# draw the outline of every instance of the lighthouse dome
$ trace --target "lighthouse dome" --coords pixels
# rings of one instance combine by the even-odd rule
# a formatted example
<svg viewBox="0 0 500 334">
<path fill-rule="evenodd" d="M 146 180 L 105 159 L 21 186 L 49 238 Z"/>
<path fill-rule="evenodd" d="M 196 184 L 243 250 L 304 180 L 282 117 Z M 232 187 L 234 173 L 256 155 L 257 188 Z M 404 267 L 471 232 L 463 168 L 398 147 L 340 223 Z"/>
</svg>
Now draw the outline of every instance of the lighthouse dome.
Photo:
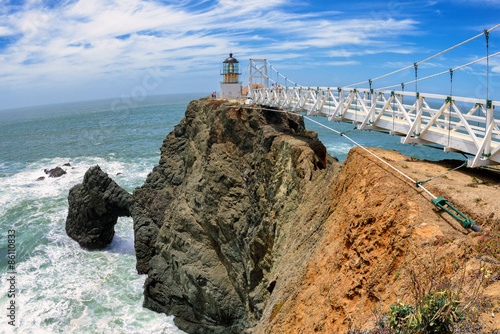
<svg viewBox="0 0 500 334">
<path fill-rule="evenodd" d="M 225 63 L 239 63 L 236 58 L 233 58 L 233 54 L 231 53 L 230 53 L 228 58 L 227 58 L 222 62 Z"/>
</svg>

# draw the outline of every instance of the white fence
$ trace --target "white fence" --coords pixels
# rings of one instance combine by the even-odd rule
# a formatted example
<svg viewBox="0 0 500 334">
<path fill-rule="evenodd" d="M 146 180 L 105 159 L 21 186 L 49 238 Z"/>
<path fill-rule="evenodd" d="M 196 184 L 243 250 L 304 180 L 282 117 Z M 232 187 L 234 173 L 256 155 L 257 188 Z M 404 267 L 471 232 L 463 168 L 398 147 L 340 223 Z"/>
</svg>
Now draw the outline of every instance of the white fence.
<svg viewBox="0 0 500 334">
<path fill-rule="evenodd" d="M 360 130 L 380 130 L 402 136 L 401 142 L 407 144 L 427 143 L 441 145 L 446 152 L 454 151 L 466 153 L 474 156 L 468 160 L 468 167 L 476 167 L 500 163 L 500 114 L 495 118 L 495 106 L 500 107 L 500 102 L 442 95 L 395 91 L 381 91 L 366 89 L 357 89 L 297 87 L 278 87 L 255 89 L 251 92 L 249 102 L 294 111 L 305 111 L 309 115 L 317 115 L 326 116 L 332 121 L 353 122 Z"/>
</svg>

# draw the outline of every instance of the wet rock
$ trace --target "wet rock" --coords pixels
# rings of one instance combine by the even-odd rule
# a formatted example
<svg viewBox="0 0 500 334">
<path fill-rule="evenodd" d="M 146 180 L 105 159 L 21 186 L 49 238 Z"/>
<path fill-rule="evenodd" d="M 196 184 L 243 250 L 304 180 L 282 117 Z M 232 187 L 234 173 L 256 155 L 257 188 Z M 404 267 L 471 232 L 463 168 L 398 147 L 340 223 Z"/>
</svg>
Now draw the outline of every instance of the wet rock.
<svg viewBox="0 0 500 334">
<path fill-rule="evenodd" d="M 64 164 L 63 165 L 63 166 L 70 167 L 71 165 L 69 162 Z"/>
<path fill-rule="evenodd" d="M 69 195 L 69 209 L 66 227 L 68 235 L 79 242 L 81 246 L 92 249 L 103 248 L 112 241 L 117 216 L 132 215 L 134 223 L 134 243 L 138 273 L 147 275 L 144 287 L 144 307 L 173 316 L 177 326 L 188 333 L 243 333 L 261 321 L 271 295 L 275 295 L 280 286 L 273 271 L 287 240 L 295 241 L 294 235 L 288 236 L 288 230 L 299 227 L 309 231 L 319 231 L 317 226 L 306 226 L 304 220 L 298 221 L 296 215 L 305 187 L 315 178 L 317 183 L 323 181 L 317 176 L 335 162 L 315 135 L 306 131 L 301 117 L 256 108 L 228 107 L 199 100 L 190 103 L 183 119 L 164 140 L 159 163 L 148 176 L 144 184 L 135 190 L 132 196 L 118 186 L 97 165 L 86 172 L 83 183 L 72 188 Z M 313 249 L 314 238 L 307 238 L 311 244 L 306 249 Z"/>
<path fill-rule="evenodd" d="M 242 107 L 226 108 L 215 105 L 205 105 L 205 101 L 193 101 L 187 108 L 185 117 L 166 138 L 161 149 L 160 162 L 149 175 L 144 185 L 134 191 L 135 208 L 133 213 L 138 273 L 146 273 L 144 306 L 153 310 L 175 316 L 175 325 L 190 333 L 243 333 L 260 319 L 270 293 L 271 273 L 277 235 L 294 217 L 294 211 L 300 199 L 299 193 L 302 186 L 327 164 L 326 149 L 317 138 L 306 133 L 302 118 L 282 114 L 278 112 L 249 109 Z"/>
<path fill-rule="evenodd" d="M 68 235 L 79 243 L 81 247 L 89 249 L 101 249 L 106 247 L 112 240 L 115 232 L 114 227 L 117 221 L 118 217 L 126 216 L 130 216 L 130 209 L 132 205 L 132 196 L 118 185 L 101 170 L 98 165 L 89 169 L 86 173 L 82 184 L 79 184 L 70 189 L 68 198 L 69 206 L 68 215 L 66 221 L 66 231 Z"/>
<path fill-rule="evenodd" d="M 40 177 L 35 180 L 37 181 L 41 181 L 45 180 L 45 177 L 43 176 Z"/>
<path fill-rule="evenodd" d="M 57 168 L 49 169 L 45 169 L 44 171 L 49 177 L 54 178 L 60 177 L 65 174 L 67 172 L 60 167 L 55 167 Z"/>
</svg>

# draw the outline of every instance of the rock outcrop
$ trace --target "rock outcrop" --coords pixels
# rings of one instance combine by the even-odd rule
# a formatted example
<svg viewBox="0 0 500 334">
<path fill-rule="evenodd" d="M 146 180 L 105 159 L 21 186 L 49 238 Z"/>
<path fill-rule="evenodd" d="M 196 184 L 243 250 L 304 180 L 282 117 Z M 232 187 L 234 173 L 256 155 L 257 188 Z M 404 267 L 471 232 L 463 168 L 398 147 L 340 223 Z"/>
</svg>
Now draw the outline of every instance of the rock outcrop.
<svg viewBox="0 0 500 334">
<path fill-rule="evenodd" d="M 306 131 L 302 118 L 256 107 L 222 107 L 217 103 L 200 100 L 189 104 L 184 118 L 167 137 L 163 143 L 159 165 L 153 169 L 142 187 L 136 189 L 132 197 L 96 166 L 86 172 L 83 183 L 72 188 L 69 194 L 69 210 L 66 226 L 68 235 L 79 242 L 81 246 L 90 249 L 103 248 L 111 242 L 117 217 L 132 215 L 134 221 L 135 243 L 138 272 L 148 276 L 145 283 L 145 306 L 153 310 L 175 316 L 175 323 L 181 328 L 192 333 L 239 333 L 256 325 L 263 314 L 267 299 L 272 292 L 276 281 L 270 274 L 277 258 L 283 250 L 282 243 L 291 229 L 295 228 L 295 214 L 301 200 L 304 186 L 335 160 L 326 154 L 326 149 L 314 132 Z"/>
<path fill-rule="evenodd" d="M 120 187 L 105 173 L 101 170 L 98 165 L 89 169 L 86 173 L 82 184 L 78 184 L 70 189 L 68 199 L 69 205 L 68 214 L 66 222 L 66 231 L 68 235 L 79 243 L 81 247 L 89 249 L 101 249 L 106 247 L 112 240 L 115 232 L 114 227 L 119 216 L 130 216 L 130 209 L 132 205 L 132 196 Z"/>
<path fill-rule="evenodd" d="M 277 112 L 241 107 L 222 107 L 202 101 L 195 101 L 188 106 L 185 117 L 168 136 L 162 145 L 160 163 L 148 177 L 144 185 L 133 192 L 136 206 L 134 215 L 138 272 L 148 274 L 145 285 L 145 306 L 159 312 L 176 315 L 175 323 L 187 332 L 206 333 L 240 333 L 245 329 L 254 326 L 264 310 L 266 299 L 272 291 L 273 283 L 269 274 L 279 251 L 279 242 L 294 219 L 295 211 L 300 200 L 302 184 L 310 181 L 316 171 L 325 168 L 328 162 L 325 148 L 313 133 L 305 130 L 302 119 Z"/>
<path fill-rule="evenodd" d="M 451 272 L 467 261 L 469 268 L 473 263 L 473 237 L 448 215 L 436 210 L 425 193 L 362 149 L 352 149 L 342 165 L 329 155 L 315 133 L 306 130 L 301 118 L 254 106 L 225 106 L 218 102 L 199 101 L 190 102 L 184 118 L 164 140 L 159 163 L 148 176 L 143 186 L 135 189 L 132 196 L 120 188 L 97 167 L 88 171 L 82 184 L 71 189 L 68 221 L 76 240 L 112 239 L 111 231 L 118 215 L 132 215 L 134 222 L 135 244 L 138 272 L 147 275 L 144 288 L 144 307 L 173 316 L 177 326 L 189 333 L 345 333 L 350 329 L 373 329 L 372 312 L 376 307 L 385 310 L 396 300 L 407 300 L 408 296 L 404 289 L 407 269 L 439 252 L 432 260 L 448 263 Z M 472 216 L 478 223 L 498 216 L 499 203 L 491 201 L 480 204 L 477 198 L 487 190 L 471 188 L 467 196 L 454 190 L 457 185 L 470 183 L 471 176 L 466 173 L 460 177 L 456 173 L 432 182 L 429 188 L 435 194 L 451 198 L 465 214 L 471 202 L 481 206 L 481 216 Z M 384 160 L 420 180 L 442 173 L 451 167 L 407 158 L 396 152 L 371 149 Z M 498 187 L 496 179 L 489 176 L 483 184 Z"/>
<path fill-rule="evenodd" d="M 60 167 L 56 167 L 52 169 L 45 169 L 44 171 L 49 177 L 54 178 L 60 177 L 68 172 L 65 171 L 65 170 Z"/>
</svg>

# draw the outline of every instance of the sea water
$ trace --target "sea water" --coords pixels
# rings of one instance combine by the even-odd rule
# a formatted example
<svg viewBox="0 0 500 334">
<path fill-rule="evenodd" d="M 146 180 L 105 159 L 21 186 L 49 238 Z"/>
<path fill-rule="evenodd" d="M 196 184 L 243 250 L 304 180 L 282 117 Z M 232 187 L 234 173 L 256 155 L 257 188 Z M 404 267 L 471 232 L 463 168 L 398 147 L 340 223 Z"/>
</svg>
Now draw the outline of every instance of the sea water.
<svg viewBox="0 0 500 334">
<path fill-rule="evenodd" d="M 116 233 L 112 243 L 104 251 L 89 251 L 81 249 L 78 244 L 66 235 L 65 223 L 68 207 L 67 197 L 69 189 L 82 181 L 86 169 L 97 164 L 121 186 L 130 192 L 143 183 L 147 175 L 158 162 L 163 139 L 183 117 L 188 101 L 200 95 L 152 97 L 134 105 L 121 106 L 116 110 L 114 100 L 59 105 L 0 112 L 0 281 L 0 333 L 182 333 L 174 325 L 171 317 L 142 308 L 144 276 L 138 275 L 135 268 L 132 219 L 120 218 L 116 226 Z M 15 231 L 15 274 L 10 274 L 7 252 L 9 243 L 9 231 Z M 59 178 L 48 178 L 44 170 L 67 164 L 72 165 L 63 167 L 68 173 Z M 10 325 L 9 309 L 14 300 L 14 326 Z M 12 275 L 14 276 L 15 296 L 9 295 Z M 36 181 L 40 177 L 46 177 L 41 181 Z"/>
<path fill-rule="evenodd" d="M 67 196 L 70 188 L 82 181 L 84 174 L 89 167 L 98 165 L 129 193 L 136 187 L 142 185 L 147 175 L 158 162 L 163 139 L 183 117 L 185 109 L 190 100 L 200 98 L 205 94 L 192 94 L 149 97 L 140 103 L 117 106 L 115 99 L 0 111 L 0 261 L 0 333 L 183 333 L 174 326 L 171 317 L 142 308 L 144 276 L 136 274 L 132 222 L 131 218 L 120 218 L 115 228 L 116 233 L 112 243 L 104 251 L 86 251 L 65 234 L 65 220 L 68 208 Z M 398 150 L 407 155 L 422 159 L 461 158 L 456 154 L 446 155 L 436 150 L 399 144 L 399 137 L 374 132 L 352 131 L 348 135 L 364 146 Z M 353 144 L 337 134 L 307 120 L 307 128 L 317 132 L 330 154 L 344 160 Z M 341 132 L 352 130 L 353 124 L 328 122 L 323 116 L 316 120 Z M 44 170 L 67 164 L 66 174 L 58 178 L 48 178 Z M 14 244 L 14 261 L 6 255 Z M 12 305 L 14 305 L 14 327 L 10 324 L 12 317 Z M 14 294 L 8 292 L 14 286 Z"/>
</svg>

